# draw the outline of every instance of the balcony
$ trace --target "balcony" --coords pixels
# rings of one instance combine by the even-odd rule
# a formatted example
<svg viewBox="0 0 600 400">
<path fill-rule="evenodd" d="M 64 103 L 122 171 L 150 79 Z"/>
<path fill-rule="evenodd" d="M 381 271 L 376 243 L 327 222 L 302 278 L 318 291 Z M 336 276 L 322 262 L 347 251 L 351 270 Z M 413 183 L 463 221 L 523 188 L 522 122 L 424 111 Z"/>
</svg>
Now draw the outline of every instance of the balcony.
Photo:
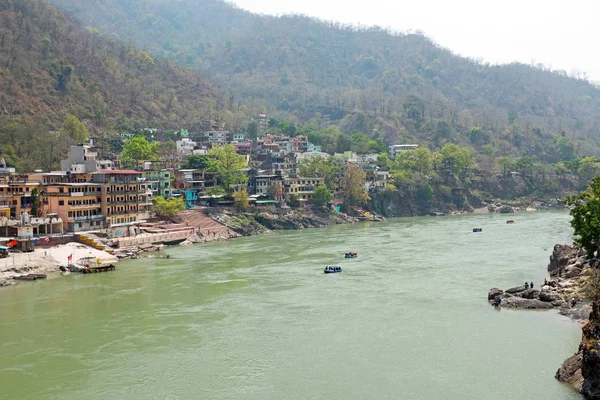
<svg viewBox="0 0 600 400">
<path fill-rule="evenodd" d="M 73 217 L 72 219 L 77 222 L 88 221 L 92 221 L 103 220 L 105 216 L 101 215 L 94 215 L 92 216 L 83 216 Z"/>
</svg>

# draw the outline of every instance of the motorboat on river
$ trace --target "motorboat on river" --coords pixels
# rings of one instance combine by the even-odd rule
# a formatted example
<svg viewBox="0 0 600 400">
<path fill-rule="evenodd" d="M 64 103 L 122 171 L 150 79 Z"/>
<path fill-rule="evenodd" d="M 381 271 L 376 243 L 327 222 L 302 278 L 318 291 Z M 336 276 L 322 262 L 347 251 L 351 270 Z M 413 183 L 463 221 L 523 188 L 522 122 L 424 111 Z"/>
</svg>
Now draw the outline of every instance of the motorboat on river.
<svg viewBox="0 0 600 400">
<path fill-rule="evenodd" d="M 346 252 L 345 254 L 345 258 L 357 258 L 358 256 L 356 252 Z"/>
<path fill-rule="evenodd" d="M 342 268 L 338 266 L 326 266 L 324 270 L 324 272 L 325 274 L 340 273 L 342 272 Z"/>
</svg>

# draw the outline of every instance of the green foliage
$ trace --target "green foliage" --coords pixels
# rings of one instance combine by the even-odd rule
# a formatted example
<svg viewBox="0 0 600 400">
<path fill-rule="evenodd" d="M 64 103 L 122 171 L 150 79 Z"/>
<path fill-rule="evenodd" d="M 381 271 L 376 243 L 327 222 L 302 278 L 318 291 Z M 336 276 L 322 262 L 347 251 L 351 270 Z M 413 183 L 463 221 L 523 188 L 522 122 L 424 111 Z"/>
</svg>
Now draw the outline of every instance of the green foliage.
<svg viewBox="0 0 600 400">
<path fill-rule="evenodd" d="M 185 163 L 185 168 L 190 169 L 197 169 L 204 170 L 208 168 L 210 164 L 209 159 L 206 155 L 197 154 L 193 155 L 191 155 L 187 156 Z"/>
<path fill-rule="evenodd" d="M 63 123 L 63 129 L 65 134 L 66 134 L 77 143 L 83 143 L 87 142 L 88 138 L 88 128 L 75 116 L 69 113 Z"/>
<path fill-rule="evenodd" d="M 591 259 L 595 251 L 599 249 L 600 243 L 600 177 L 595 177 L 590 184 L 588 190 L 576 196 L 570 197 L 566 203 L 573 207 L 570 213 L 572 217 L 571 226 L 573 227 L 576 240 L 587 253 Z"/>
<path fill-rule="evenodd" d="M 214 196 L 216 197 L 223 196 L 227 195 L 227 193 L 225 189 L 224 189 L 220 186 L 213 186 L 206 189 L 206 194 L 209 196 Z"/>
<path fill-rule="evenodd" d="M 431 173 L 433 166 L 433 160 L 431 152 L 425 147 L 420 146 L 413 150 L 399 153 L 393 163 L 393 170 L 401 170 L 414 172 L 418 172 L 423 174 L 427 174 Z"/>
<path fill-rule="evenodd" d="M 242 169 L 247 167 L 246 158 L 242 155 L 237 154 L 235 147 L 229 144 L 224 146 L 215 147 L 209 151 L 208 156 L 210 157 L 209 168 L 208 170 L 217 174 L 224 189 L 229 193 L 233 190 L 232 186 L 242 183 L 247 182 L 247 176 L 243 173 Z"/>
<path fill-rule="evenodd" d="M 123 150 L 121 154 L 121 158 L 122 162 L 128 164 L 132 167 L 137 167 L 140 161 L 157 160 L 158 156 L 157 152 L 160 144 L 156 142 L 151 143 L 143 136 L 138 135 L 126 141 L 123 147 Z"/>
<path fill-rule="evenodd" d="M 331 190 L 334 190 L 341 172 L 342 165 L 335 159 L 333 157 L 325 158 L 321 156 L 313 156 L 304 159 L 298 164 L 299 174 L 304 177 L 309 177 L 324 178 L 325 185 Z"/>
<path fill-rule="evenodd" d="M 441 160 L 442 166 L 446 165 L 450 165 L 453 172 L 458 173 L 462 171 L 471 165 L 473 161 L 473 153 L 471 149 L 457 146 L 456 144 L 449 143 L 444 145 L 439 152 L 439 159 Z"/>
<path fill-rule="evenodd" d="M 369 198 L 369 196 L 364 189 L 363 185 L 366 175 L 358 165 L 351 163 L 347 163 L 344 175 L 340 183 L 340 196 L 344 203 L 344 207 L 359 206 L 365 203 Z"/>
<path fill-rule="evenodd" d="M 248 125 L 246 129 L 246 134 L 248 138 L 252 140 L 256 139 L 259 135 L 260 131 L 258 122 L 253 120 Z"/>
<path fill-rule="evenodd" d="M 157 216 L 165 218 L 168 217 L 172 217 L 176 216 L 179 211 L 185 210 L 185 204 L 183 198 L 179 197 L 175 198 L 169 198 L 168 200 L 161 196 L 156 196 L 153 200 L 153 210 Z"/>
<path fill-rule="evenodd" d="M 330 190 L 325 186 L 317 186 L 314 191 L 313 198 L 313 202 L 315 205 L 320 207 L 326 205 L 330 201 L 334 198 L 333 197 Z"/>
<path fill-rule="evenodd" d="M 236 209 L 239 211 L 245 211 L 247 208 L 249 204 L 249 196 L 245 187 L 243 187 L 238 191 L 233 194 Z"/>
<path fill-rule="evenodd" d="M 31 195 L 31 200 L 32 204 L 31 209 L 31 215 L 35 217 L 39 216 L 40 214 L 40 193 L 38 188 L 34 187 L 32 190 Z"/>
</svg>

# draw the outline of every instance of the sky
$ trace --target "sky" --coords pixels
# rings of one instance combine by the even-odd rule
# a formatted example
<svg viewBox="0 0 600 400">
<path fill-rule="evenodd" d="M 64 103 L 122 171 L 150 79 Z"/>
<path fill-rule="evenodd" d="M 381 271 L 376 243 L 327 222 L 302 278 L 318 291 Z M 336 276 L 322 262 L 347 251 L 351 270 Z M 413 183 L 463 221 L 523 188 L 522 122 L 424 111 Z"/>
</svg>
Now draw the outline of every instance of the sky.
<svg viewBox="0 0 600 400">
<path fill-rule="evenodd" d="M 419 30 L 439 44 L 463 56 L 481 60 L 495 64 L 515 62 L 542 64 L 555 70 L 563 70 L 569 73 L 575 70 L 586 74 L 592 80 L 600 82 L 600 54 L 597 40 L 600 36 L 600 24 L 597 19 L 600 8 L 600 0 L 496 0 L 492 2 L 488 0 L 379 0 L 360 1 L 340 0 L 229 0 L 240 7 L 256 13 L 276 15 L 295 13 L 346 23 L 366 25 L 377 25 L 399 31 Z"/>
</svg>

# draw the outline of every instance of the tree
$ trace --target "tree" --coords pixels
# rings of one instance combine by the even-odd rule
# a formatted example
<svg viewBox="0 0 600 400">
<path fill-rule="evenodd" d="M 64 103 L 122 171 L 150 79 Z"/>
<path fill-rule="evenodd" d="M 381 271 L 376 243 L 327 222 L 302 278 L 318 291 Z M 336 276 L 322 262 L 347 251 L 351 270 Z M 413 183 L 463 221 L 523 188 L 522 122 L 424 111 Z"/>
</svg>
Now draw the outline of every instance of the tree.
<svg viewBox="0 0 600 400">
<path fill-rule="evenodd" d="M 600 174 L 600 164 L 595 157 L 585 157 L 579 160 L 579 166 L 577 172 L 579 177 L 582 182 L 587 185 L 589 181 Z"/>
<path fill-rule="evenodd" d="M 355 205 L 361 205 L 370 198 L 364 188 L 364 182 L 366 175 L 359 165 L 352 163 L 347 163 L 345 173 L 340 185 L 340 193 L 341 197 L 344 202 L 344 207 L 347 207 Z"/>
<path fill-rule="evenodd" d="M 207 187 L 206 194 L 209 196 L 213 196 L 217 197 L 226 195 L 228 193 L 220 186 L 213 186 L 208 188 Z"/>
<path fill-rule="evenodd" d="M 444 145 L 439 152 L 439 155 L 443 166 L 446 162 L 453 166 L 452 169 L 454 173 L 458 173 L 462 171 L 469 166 L 470 166 L 473 160 L 473 155 L 471 149 L 467 148 L 460 147 L 451 143 L 447 143 L 449 144 Z"/>
<path fill-rule="evenodd" d="M 314 191 L 313 198 L 313 202 L 315 205 L 320 207 L 325 205 L 330 201 L 331 201 L 333 197 L 329 189 L 325 186 L 317 186 Z"/>
<path fill-rule="evenodd" d="M 68 114 L 64 121 L 63 126 L 64 133 L 68 135 L 71 138 L 77 143 L 83 143 L 87 142 L 88 138 L 88 129 L 85 124 L 80 121 L 75 115 Z"/>
<path fill-rule="evenodd" d="M 166 162 L 166 167 L 170 168 L 174 168 L 177 166 L 179 159 L 179 155 L 177 151 L 176 143 L 173 141 L 169 141 L 165 142 L 160 142 L 158 146 L 157 153 L 160 159 Z"/>
<path fill-rule="evenodd" d="M 31 207 L 31 215 L 35 217 L 39 216 L 40 210 L 40 193 L 38 188 L 36 187 L 35 186 L 32 190 L 31 195 L 32 206 Z"/>
<path fill-rule="evenodd" d="M 185 204 L 183 198 L 179 197 L 171 198 L 167 200 L 161 196 L 156 196 L 153 200 L 153 210 L 157 216 L 165 218 L 172 217 L 176 216 L 179 211 L 185 210 Z"/>
<path fill-rule="evenodd" d="M 313 156 L 304 159 L 298 164 L 299 174 L 304 177 L 310 177 L 323 178 L 326 185 L 330 190 L 334 190 L 337 184 L 341 170 L 341 166 L 339 162 L 332 157 Z"/>
<path fill-rule="evenodd" d="M 294 194 L 290 194 L 287 198 L 286 201 L 287 205 L 292 208 L 296 208 L 300 206 L 300 203 L 298 195 Z"/>
<path fill-rule="evenodd" d="M 143 135 L 138 135 L 126 141 L 123 146 L 123 150 L 121 154 L 121 158 L 124 163 L 127 163 L 135 167 L 139 164 L 139 161 L 146 160 L 157 160 L 158 156 L 157 152 L 159 147 L 159 142 L 154 142 L 150 143 Z"/>
<path fill-rule="evenodd" d="M 371 151 L 370 141 L 367 135 L 358 131 L 357 133 L 352 134 L 351 139 L 351 150 L 356 153 L 361 154 L 365 154 Z"/>
<path fill-rule="evenodd" d="M 259 135 L 260 129 L 259 131 L 259 126 L 258 122 L 253 120 L 248 125 L 246 131 L 247 137 L 252 140 L 256 139 Z"/>
<path fill-rule="evenodd" d="M 216 173 L 221 182 L 224 189 L 230 194 L 232 190 L 232 185 L 235 185 L 246 182 L 247 177 L 241 170 L 247 166 L 246 159 L 243 155 L 237 154 L 235 147 L 229 144 L 224 146 L 216 147 L 210 150 L 208 154 L 210 158 L 210 162 L 209 171 Z"/>
<path fill-rule="evenodd" d="M 432 171 L 433 165 L 433 160 L 431 152 L 425 146 L 420 146 L 413 150 L 401 152 L 397 155 L 393 165 L 394 169 L 399 170 L 407 170 L 412 172 L 416 172 L 424 174 L 428 174 Z"/>
<path fill-rule="evenodd" d="M 499 157 L 496 161 L 497 166 L 502 176 L 508 176 L 515 168 L 515 161 L 512 159 L 508 157 Z"/>
<path fill-rule="evenodd" d="M 589 258 L 593 257 L 595 251 L 599 249 L 600 243 L 600 177 L 595 177 L 591 182 L 589 188 L 585 191 L 576 196 L 568 197 L 567 204 L 573 207 L 569 213 L 572 217 L 571 224 L 574 230 L 575 238 L 576 242 L 586 251 Z"/>
<path fill-rule="evenodd" d="M 192 169 L 197 169 L 204 170 L 208 168 L 209 166 L 209 159 L 207 156 L 200 154 L 192 154 L 194 155 L 189 155 L 186 159 L 185 168 Z"/>
<path fill-rule="evenodd" d="M 242 187 L 241 189 L 233 194 L 233 197 L 235 202 L 235 206 L 238 211 L 242 211 L 246 210 L 249 204 L 249 196 L 245 187 Z"/>
</svg>

